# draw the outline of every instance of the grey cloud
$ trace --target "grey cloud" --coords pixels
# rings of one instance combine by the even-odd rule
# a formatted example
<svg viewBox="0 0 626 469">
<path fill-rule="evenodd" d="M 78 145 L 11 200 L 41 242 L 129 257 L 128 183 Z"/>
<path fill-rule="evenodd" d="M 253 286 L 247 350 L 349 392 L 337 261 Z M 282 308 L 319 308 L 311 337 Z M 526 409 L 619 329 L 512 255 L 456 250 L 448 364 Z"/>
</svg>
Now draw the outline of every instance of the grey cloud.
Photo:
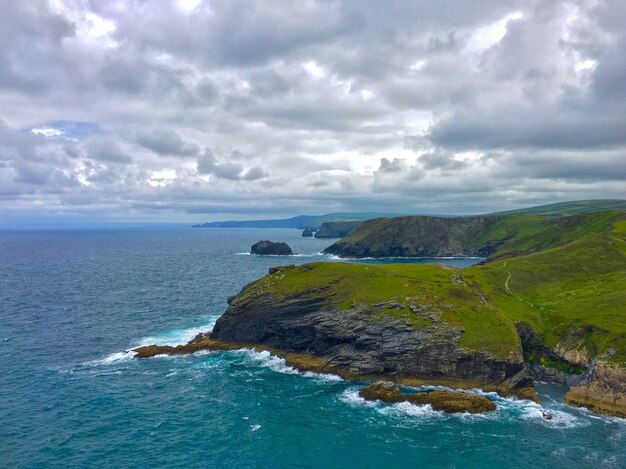
<svg viewBox="0 0 626 469">
<path fill-rule="evenodd" d="M 437 150 L 421 155 L 419 159 L 425 169 L 430 170 L 434 169 L 449 170 L 454 170 L 463 168 L 467 166 L 467 162 L 458 160 L 454 158 L 454 154 L 438 150 Z"/>
<path fill-rule="evenodd" d="M 35 0 L 27 2 L 2 2 L 2 15 L 0 15 L 0 70 L 0 90 L 7 89 L 23 93 L 37 94 L 45 92 L 54 84 L 51 80 L 59 73 L 70 79 L 74 65 L 64 57 L 61 50 L 61 39 L 74 35 L 74 26 L 64 17 L 51 12 L 44 0 Z"/>
<path fill-rule="evenodd" d="M 247 171 L 243 176 L 243 179 L 250 181 L 252 181 L 262 179 L 268 177 L 268 173 L 259 166 L 256 166 Z"/>
<path fill-rule="evenodd" d="M 124 153 L 119 144 L 114 141 L 94 141 L 88 146 L 87 156 L 94 159 L 104 161 L 116 163 L 128 163 L 132 161 L 132 157 L 125 153 Z"/>
<path fill-rule="evenodd" d="M 0 19 L 0 110 L 0 213 L 46 207 L 49 213 L 81 212 L 92 217 L 201 220 L 190 215 L 206 209 L 220 216 L 254 209 L 256 213 L 294 214 L 305 211 L 319 212 L 320 204 L 334 211 L 431 207 L 439 213 L 477 212 L 572 198 L 624 197 L 626 141 L 625 35 L 626 10 L 621 0 L 575 1 L 462 0 L 442 9 L 440 0 L 406 1 L 327 0 L 299 3 L 244 0 L 202 2 L 191 14 L 178 8 L 176 2 L 103 2 L 72 0 L 51 3 L 37 0 L 30 2 L 4 2 Z M 62 122 L 92 122 L 101 132 L 50 138 L 28 132 L 30 128 Z M 108 37 L 90 29 L 85 14 L 96 14 L 115 25 Z M 521 13 L 498 32 L 494 25 L 514 12 Z M 473 159 L 453 155 L 473 151 Z"/>
<path fill-rule="evenodd" d="M 527 110 L 523 109 L 504 109 L 487 113 L 471 113 L 464 111 L 457 113 L 450 118 L 438 122 L 430 131 L 429 138 L 434 144 L 456 149 L 538 148 L 561 148 L 565 149 L 586 148 L 608 148 L 626 144 L 626 134 L 624 130 L 626 115 L 613 115 L 584 113 L 564 110 L 544 109 Z"/>
<path fill-rule="evenodd" d="M 170 129 L 164 128 L 148 131 L 139 131 L 136 135 L 136 142 L 160 155 L 195 156 L 199 151 L 198 146 L 192 143 L 184 142 L 176 132 Z"/>
<path fill-rule="evenodd" d="M 378 171 L 387 173 L 398 172 L 402 171 L 404 166 L 402 160 L 395 158 L 391 161 L 385 157 L 380 160 L 380 165 Z"/>
<path fill-rule="evenodd" d="M 219 163 L 211 149 L 206 148 L 197 162 L 197 169 L 198 173 L 203 175 L 212 174 L 219 178 L 231 180 L 243 180 L 253 181 L 267 177 L 268 175 L 261 167 L 257 166 L 252 168 L 244 173 L 243 165 L 231 162 Z"/>
</svg>

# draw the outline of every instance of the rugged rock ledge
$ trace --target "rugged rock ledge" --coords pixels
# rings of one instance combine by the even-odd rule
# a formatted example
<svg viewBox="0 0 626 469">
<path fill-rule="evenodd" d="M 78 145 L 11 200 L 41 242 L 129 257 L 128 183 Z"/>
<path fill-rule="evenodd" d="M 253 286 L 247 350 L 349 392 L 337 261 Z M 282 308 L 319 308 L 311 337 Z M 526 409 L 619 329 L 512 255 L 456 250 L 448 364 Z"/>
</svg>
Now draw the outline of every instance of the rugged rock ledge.
<svg viewBox="0 0 626 469">
<path fill-rule="evenodd" d="M 384 377 L 400 382 L 424 382 L 450 385 L 454 387 L 478 387 L 505 395 L 515 395 L 523 398 L 536 399 L 528 368 L 523 359 L 520 347 L 512 341 L 512 350 L 493 354 L 486 350 L 471 350 L 462 345 L 463 328 L 442 320 L 440 308 L 450 308 L 448 304 L 436 305 L 405 304 L 392 301 L 381 301 L 374 303 L 363 301 L 343 304 L 343 289 L 334 282 L 349 282 L 355 279 L 349 274 L 361 268 L 348 265 L 337 267 L 332 264 L 313 264 L 309 266 L 273 268 L 270 275 L 245 287 L 240 294 L 230 299 L 227 311 L 217 322 L 210 336 L 211 340 L 227 343 L 250 344 L 288 353 L 302 354 L 323 361 L 325 371 L 332 371 L 344 377 Z M 290 274 L 290 281 L 303 282 L 303 287 L 292 294 L 287 291 L 278 293 L 272 289 L 280 285 L 286 274 Z M 325 276 L 325 269 L 347 269 L 346 275 L 336 280 Z M 444 269 L 451 288 L 458 290 L 458 286 Z M 323 285 L 312 287 L 312 281 L 321 278 Z M 481 302 L 477 296 L 465 300 Z"/>
<path fill-rule="evenodd" d="M 346 236 L 360 225 L 363 221 L 337 221 L 333 222 L 324 222 L 319 229 L 315 234 L 315 238 L 321 238 L 325 239 L 334 238 L 341 238 Z"/>
<path fill-rule="evenodd" d="M 386 403 L 390 403 L 409 402 L 413 404 L 420 405 L 430 404 L 434 410 L 439 410 L 449 413 L 469 412 L 470 413 L 482 413 L 496 410 L 496 405 L 490 400 L 478 395 L 464 392 L 457 392 L 441 390 L 429 392 L 420 392 L 412 394 L 402 394 L 399 387 L 391 383 L 378 381 L 371 384 L 362 389 L 359 393 L 361 397 L 367 400 L 379 400 Z"/>
<path fill-rule="evenodd" d="M 616 365 L 602 364 L 594 366 L 586 381 L 580 385 L 572 387 L 565 396 L 565 403 L 580 407 L 585 407 L 595 412 L 619 417 L 626 418 L 626 370 Z"/>
</svg>

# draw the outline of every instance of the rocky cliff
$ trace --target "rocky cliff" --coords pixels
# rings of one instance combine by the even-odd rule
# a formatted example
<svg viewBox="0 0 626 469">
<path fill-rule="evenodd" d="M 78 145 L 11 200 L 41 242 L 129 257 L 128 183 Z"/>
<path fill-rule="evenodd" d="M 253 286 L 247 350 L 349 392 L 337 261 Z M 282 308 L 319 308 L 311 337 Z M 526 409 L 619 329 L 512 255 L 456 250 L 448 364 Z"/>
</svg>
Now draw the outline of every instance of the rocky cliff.
<svg viewBox="0 0 626 469">
<path fill-rule="evenodd" d="M 565 402 L 612 415 L 626 416 L 626 212 L 609 212 L 595 214 L 537 221 L 533 216 L 476 217 L 463 221 L 422 220 L 416 223 L 445 224 L 449 229 L 438 237 L 423 228 L 433 245 L 427 248 L 439 253 L 458 242 L 464 247 L 491 246 L 491 260 L 482 265 L 457 270 L 440 265 L 322 263 L 271 268 L 268 275 L 244 287 L 239 294 L 229 299 L 229 308 L 217 322 L 210 336 L 201 335 L 183 347 L 152 346 L 136 349 L 138 358 L 162 353 L 179 354 L 205 349 L 226 350 L 245 346 L 257 347 L 284 356 L 288 363 L 298 368 L 335 373 L 349 379 L 383 379 L 408 384 L 438 383 L 461 388 L 476 387 L 533 399 L 532 378 L 572 385 Z M 364 222 L 348 239 L 377 237 L 376 230 L 389 224 L 379 221 L 372 225 Z M 406 220 L 407 226 L 415 227 L 414 220 Z"/>
<path fill-rule="evenodd" d="M 348 299 L 342 286 L 355 281 L 363 270 L 360 266 L 342 265 L 343 269 L 336 273 L 333 265 L 320 263 L 297 267 L 275 268 L 270 275 L 245 287 L 240 294 L 232 299 L 226 312 L 217 322 L 210 337 L 216 341 L 259 344 L 284 351 L 310 355 L 352 376 L 387 376 L 401 380 L 414 378 L 434 382 L 480 387 L 508 394 L 534 397 L 528 369 L 524 362 L 518 340 L 514 336 L 503 338 L 499 346 L 474 347 L 462 338 L 467 329 L 448 315 L 454 315 L 455 304 L 419 296 L 407 297 L 413 288 L 406 288 L 405 295 L 391 298 L 385 293 L 372 300 L 358 295 Z M 472 304 L 481 302 L 479 296 L 456 283 L 450 272 L 443 270 L 443 277 L 451 290 Z M 377 273 L 386 276 L 384 272 L 365 272 L 365 282 L 376 284 Z M 311 286 L 294 292 L 288 291 L 296 284 Z M 403 289 L 400 283 L 393 287 Z"/>
<path fill-rule="evenodd" d="M 626 369 L 613 364 L 600 364 L 593 367 L 585 382 L 577 386 L 572 387 L 565 396 L 565 402 L 571 405 L 588 408 L 598 413 L 613 415 L 619 417 L 626 418 Z"/>
<path fill-rule="evenodd" d="M 359 221 L 335 221 L 333 222 L 326 222 L 322 224 L 320 228 L 315 234 L 315 238 L 342 238 L 346 236 L 355 229 L 363 222 Z"/>
<path fill-rule="evenodd" d="M 342 239 L 325 249 L 324 252 L 342 257 L 424 257 L 479 256 L 492 259 L 505 256 L 517 256 L 529 254 L 568 243 L 580 237 L 581 233 L 602 232 L 620 212 L 614 211 L 578 215 L 556 218 L 548 218 L 526 214 L 482 216 L 447 218 L 423 216 L 413 216 L 367 220 L 361 224 Z"/>
</svg>

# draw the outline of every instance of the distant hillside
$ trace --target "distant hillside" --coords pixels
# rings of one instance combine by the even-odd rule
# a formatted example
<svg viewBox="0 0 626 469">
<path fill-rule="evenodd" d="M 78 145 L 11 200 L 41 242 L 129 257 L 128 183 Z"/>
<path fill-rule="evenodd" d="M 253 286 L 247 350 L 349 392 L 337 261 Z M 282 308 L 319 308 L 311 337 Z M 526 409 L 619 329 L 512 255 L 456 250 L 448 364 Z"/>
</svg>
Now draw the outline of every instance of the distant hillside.
<svg viewBox="0 0 626 469">
<path fill-rule="evenodd" d="M 412 216 L 392 218 L 382 218 L 365 221 L 343 238 L 327 248 L 323 252 L 343 257 L 429 257 L 462 256 L 467 255 L 488 257 L 492 260 L 498 257 L 529 254 L 533 252 L 558 246 L 570 242 L 584 234 L 604 232 L 618 219 L 623 219 L 626 212 L 616 210 L 603 212 L 578 214 L 566 217 L 549 217 L 523 213 L 469 217 L 447 218 Z"/>
<path fill-rule="evenodd" d="M 490 215 L 496 215 L 520 213 L 526 213 L 549 217 L 556 217 L 612 210 L 626 210 L 626 200 L 612 199 L 604 200 L 587 200 L 564 202 L 544 205 L 514 210 L 490 213 Z"/>
<path fill-rule="evenodd" d="M 254 220 L 229 221 L 211 222 L 192 226 L 195 228 L 293 228 L 302 229 L 309 228 L 317 231 L 325 222 L 354 221 L 360 221 L 374 218 L 398 216 L 398 214 L 380 213 L 332 213 L 323 215 L 302 215 L 284 219 Z"/>
<path fill-rule="evenodd" d="M 319 230 L 315 234 L 315 238 L 342 238 L 346 236 L 360 225 L 364 221 L 342 221 L 338 222 L 327 222 L 323 223 Z"/>
<path fill-rule="evenodd" d="M 378 218 L 389 218 L 407 215 L 419 215 L 415 213 L 410 214 L 404 213 L 366 213 L 333 213 L 322 215 L 301 215 L 284 219 L 246 220 L 211 222 L 192 226 L 196 228 L 287 228 L 319 230 L 324 223 L 361 221 Z M 533 214 L 544 217 L 557 217 L 611 210 L 626 210 L 626 200 L 582 200 L 544 205 L 508 211 L 490 213 L 485 215 L 505 215 L 519 213 Z M 339 224 L 333 227 L 328 225 L 328 229 L 333 228 L 333 233 L 323 234 L 317 237 L 329 238 L 345 236 L 351 230 L 339 232 L 334 229 L 339 229 Z M 442 215 L 428 215 L 432 217 L 445 218 L 455 218 L 458 216 Z"/>
</svg>

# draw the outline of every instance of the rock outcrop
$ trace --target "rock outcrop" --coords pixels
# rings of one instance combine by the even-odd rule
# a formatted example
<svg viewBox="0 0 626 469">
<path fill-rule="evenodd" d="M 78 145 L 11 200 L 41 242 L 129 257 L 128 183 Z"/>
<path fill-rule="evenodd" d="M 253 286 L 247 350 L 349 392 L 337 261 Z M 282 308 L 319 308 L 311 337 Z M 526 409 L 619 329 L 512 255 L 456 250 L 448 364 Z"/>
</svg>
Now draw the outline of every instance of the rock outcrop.
<svg viewBox="0 0 626 469">
<path fill-rule="evenodd" d="M 594 366 L 586 381 L 578 386 L 573 386 L 567 393 L 564 400 L 568 404 L 580 407 L 585 407 L 597 413 L 626 418 L 626 370 L 620 366 L 608 364 L 599 364 Z"/>
<path fill-rule="evenodd" d="M 312 237 L 314 236 L 314 232 L 310 229 L 306 228 L 308 229 L 304 229 L 301 236 L 304 237 Z"/>
<path fill-rule="evenodd" d="M 371 384 L 362 389 L 359 393 L 361 397 L 367 400 L 379 400 L 386 403 L 391 403 L 408 402 L 417 405 L 425 405 L 429 404 L 435 410 L 439 410 L 448 413 L 458 413 L 462 412 L 477 413 L 487 412 L 496 410 L 496 404 L 486 398 L 478 395 L 465 392 L 457 392 L 444 390 L 440 390 L 428 392 L 420 392 L 412 394 L 402 394 L 400 388 L 392 383 L 379 381 Z"/>
<path fill-rule="evenodd" d="M 286 242 L 274 242 L 267 240 L 263 240 L 251 246 L 251 254 L 260 255 L 293 255 L 293 251 Z"/>
<path fill-rule="evenodd" d="M 471 243 L 486 232 L 498 221 L 499 217 L 478 217 L 446 218 L 419 216 L 369 220 L 364 222 L 348 236 L 325 249 L 324 252 L 344 257 L 436 257 L 459 256 L 487 256 L 496 248 L 491 245 L 475 246 Z"/>
</svg>

